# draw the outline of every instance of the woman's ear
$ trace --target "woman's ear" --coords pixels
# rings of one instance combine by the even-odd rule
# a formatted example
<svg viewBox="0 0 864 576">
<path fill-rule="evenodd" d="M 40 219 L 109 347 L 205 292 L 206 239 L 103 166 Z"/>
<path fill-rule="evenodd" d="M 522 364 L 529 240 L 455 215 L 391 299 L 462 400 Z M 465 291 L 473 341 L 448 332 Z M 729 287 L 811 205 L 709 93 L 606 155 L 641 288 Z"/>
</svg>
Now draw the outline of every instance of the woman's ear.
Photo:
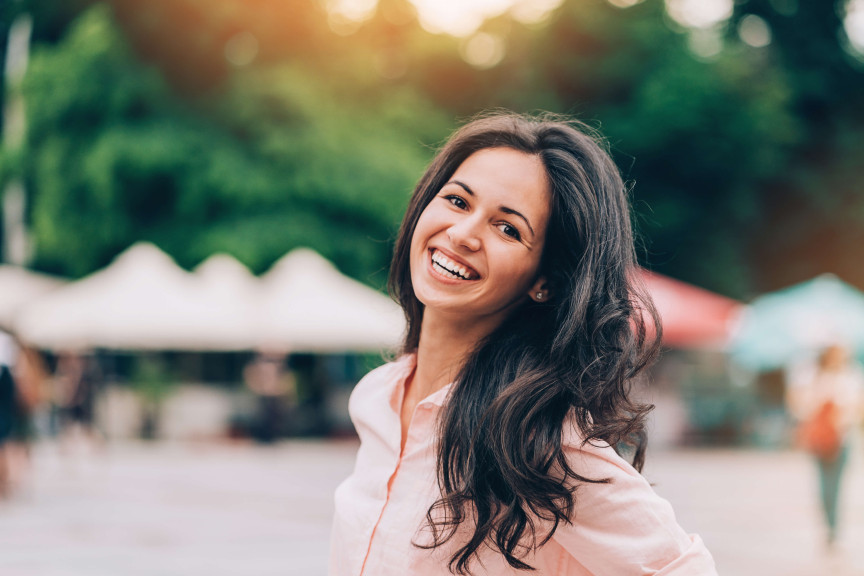
<svg viewBox="0 0 864 576">
<path fill-rule="evenodd" d="M 536 302 L 546 302 L 551 298 L 552 294 L 547 282 L 546 277 L 541 275 L 530 288 L 528 294 L 529 297 Z"/>
</svg>

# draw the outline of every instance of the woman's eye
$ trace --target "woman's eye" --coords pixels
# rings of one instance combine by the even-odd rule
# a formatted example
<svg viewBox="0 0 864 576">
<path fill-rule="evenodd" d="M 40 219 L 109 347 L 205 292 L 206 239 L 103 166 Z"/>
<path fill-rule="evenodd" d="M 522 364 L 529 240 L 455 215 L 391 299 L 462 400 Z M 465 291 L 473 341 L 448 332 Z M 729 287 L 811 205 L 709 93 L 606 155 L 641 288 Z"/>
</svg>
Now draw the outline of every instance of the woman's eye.
<svg viewBox="0 0 864 576">
<path fill-rule="evenodd" d="M 504 234 L 513 238 L 517 240 L 521 240 L 521 235 L 518 230 L 518 229 L 511 225 L 507 223 L 501 223 L 498 227 Z"/>
<path fill-rule="evenodd" d="M 467 203 L 460 196 L 451 195 L 444 198 L 458 208 L 463 209 L 467 209 Z"/>
</svg>

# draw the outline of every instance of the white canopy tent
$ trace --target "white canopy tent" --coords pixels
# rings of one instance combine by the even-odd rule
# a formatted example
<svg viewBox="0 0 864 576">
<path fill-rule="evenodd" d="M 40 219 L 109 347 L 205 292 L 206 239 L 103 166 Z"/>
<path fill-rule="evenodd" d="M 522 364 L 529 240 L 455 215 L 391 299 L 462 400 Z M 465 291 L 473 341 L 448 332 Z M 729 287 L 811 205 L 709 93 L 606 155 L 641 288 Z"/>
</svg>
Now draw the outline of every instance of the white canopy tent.
<svg viewBox="0 0 864 576">
<path fill-rule="evenodd" d="M 17 317 L 14 325 L 22 339 L 39 347 L 76 350 L 91 348 L 136 349 L 176 349 L 197 348 L 198 329 L 195 324 L 195 286 L 192 276 L 177 266 L 170 257 L 151 244 L 139 242 L 122 253 L 106 268 L 44 296 L 26 307 Z"/>
<path fill-rule="evenodd" d="M 64 285 L 65 281 L 45 274 L 37 273 L 21 267 L 8 265 L 0 265 L 0 328 L 8 329 L 12 327 L 15 315 L 29 303 L 54 290 Z"/>
<path fill-rule="evenodd" d="M 259 328 L 261 287 L 259 281 L 244 265 L 234 258 L 225 254 L 215 254 L 200 264 L 194 271 L 196 308 L 203 312 L 195 322 L 199 335 L 197 339 L 199 347 L 214 350 L 241 350 L 254 348 Z"/>
<path fill-rule="evenodd" d="M 406 325 L 401 309 L 388 297 L 342 274 L 328 261 L 312 250 L 302 248 L 294 250 L 278 261 L 262 279 L 261 309 L 265 315 L 261 322 L 259 344 L 262 349 L 301 352 L 378 351 L 397 346 Z"/>
<path fill-rule="evenodd" d="M 256 349 L 277 352 L 323 352 L 378 351 L 396 346 L 405 327 L 401 309 L 384 295 L 339 273 L 328 261 L 310 249 L 298 249 L 283 257 L 265 276 L 258 280 L 240 263 L 228 255 L 215 255 L 203 263 L 190 275 L 152 244 L 138 243 L 119 255 L 107 268 L 57 290 L 27 305 L 14 320 L 14 327 L 25 341 L 43 348 L 59 350 L 81 350 L 86 349 L 228 351 Z"/>
</svg>

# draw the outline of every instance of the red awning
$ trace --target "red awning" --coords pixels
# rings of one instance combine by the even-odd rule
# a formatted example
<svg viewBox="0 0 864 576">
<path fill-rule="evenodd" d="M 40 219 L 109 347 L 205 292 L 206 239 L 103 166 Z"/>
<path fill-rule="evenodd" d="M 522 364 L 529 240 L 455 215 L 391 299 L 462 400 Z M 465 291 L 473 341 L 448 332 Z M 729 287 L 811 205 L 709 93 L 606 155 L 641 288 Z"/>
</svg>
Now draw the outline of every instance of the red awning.
<svg viewBox="0 0 864 576">
<path fill-rule="evenodd" d="M 642 277 L 651 295 L 662 320 L 664 345 L 679 348 L 719 349 L 724 347 L 728 341 L 732 325 L 743 308 L 742 303 L 687 283 L 642 269 Z"/>
</svg>

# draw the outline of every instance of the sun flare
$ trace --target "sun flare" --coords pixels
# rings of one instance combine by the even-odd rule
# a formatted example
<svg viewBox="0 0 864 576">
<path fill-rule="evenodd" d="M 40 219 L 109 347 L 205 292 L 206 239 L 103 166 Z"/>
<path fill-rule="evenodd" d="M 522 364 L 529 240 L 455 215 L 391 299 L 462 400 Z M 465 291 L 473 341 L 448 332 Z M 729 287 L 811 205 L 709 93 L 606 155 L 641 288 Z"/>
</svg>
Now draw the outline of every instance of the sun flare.
<svg viewBox="0 0 864 576">
<path fill-rule="evenodd" d="M 422 27 L 433 33 L 444 33 L 464 37 L 473 34 L 480 27 L 484 20 L 509 11 L 515 19 L 528 23 L 541 21 L 563 2 L 561 0 L 410 0 L 416 8 Z M 327 0 L 328 10 L 350 21 L 357 22 L 369 17 L 374 12 L 377 0 Z"/>
</svg>

